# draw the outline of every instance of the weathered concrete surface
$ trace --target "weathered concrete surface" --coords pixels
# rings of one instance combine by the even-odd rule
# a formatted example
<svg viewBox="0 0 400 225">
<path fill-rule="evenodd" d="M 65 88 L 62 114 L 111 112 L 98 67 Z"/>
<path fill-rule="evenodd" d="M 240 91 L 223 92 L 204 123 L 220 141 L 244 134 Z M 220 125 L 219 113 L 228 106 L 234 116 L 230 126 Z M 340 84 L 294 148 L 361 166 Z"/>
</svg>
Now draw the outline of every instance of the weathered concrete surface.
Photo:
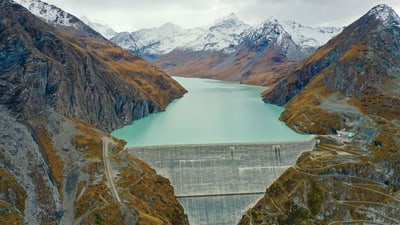
<svg viewBox="0 0 400 225">
<path fill-rule="evenodd" d="M 129 151 L 156 169 L 158 173 L 170 179 L 175 189 L 175 193 L 189 217 L 190 225 L 229 225 L 236 224 L 247 209 L 257 202 L 263 195 L 267 187 L 275 180 L 289 167 L 295 164 L 298 157 L 302 152 L 312 150 L 315 145 L 315 141 L 312 137 L 304 141 L 272 143 L 249 143 L 193 145 L 159 146 L 128 148 Z"/>
</svg>

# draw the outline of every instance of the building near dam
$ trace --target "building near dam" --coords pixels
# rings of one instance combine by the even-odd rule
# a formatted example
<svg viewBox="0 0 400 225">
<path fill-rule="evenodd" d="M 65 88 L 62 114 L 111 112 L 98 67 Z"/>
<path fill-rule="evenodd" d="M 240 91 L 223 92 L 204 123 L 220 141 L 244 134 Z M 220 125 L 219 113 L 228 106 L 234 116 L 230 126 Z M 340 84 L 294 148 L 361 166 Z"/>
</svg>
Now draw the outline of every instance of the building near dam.
<svg viewBox="0 0 400 225">
<path fill-rule="evenodd" d="M 311 137 L 303 141 L 268 143 L 245 143 L 221 144 L 175 145 L 128 148 L 130 152 L 156 169 L 157 173 L 170 179 L 175 190 L 175 194 L 187 213 L 191 225 L 231 225 L 236 224 L 249 208 L 255 204 L 264 194 L 267 187 L 275 181 L 286 169 L 295 164 L 299 156 L 303 152 L 312 150 L 315 145 L 315 139 Z"/>
</svg>

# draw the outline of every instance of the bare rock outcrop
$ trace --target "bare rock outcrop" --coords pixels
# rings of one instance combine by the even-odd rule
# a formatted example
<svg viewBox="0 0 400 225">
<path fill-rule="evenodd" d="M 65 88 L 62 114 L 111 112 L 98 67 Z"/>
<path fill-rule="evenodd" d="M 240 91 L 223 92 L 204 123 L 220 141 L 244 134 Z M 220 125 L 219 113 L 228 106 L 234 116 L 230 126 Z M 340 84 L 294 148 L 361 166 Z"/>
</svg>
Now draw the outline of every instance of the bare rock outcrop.
<svg viewBox="0 0 400 225">
<path fill-rule="evenodd" d="M 185 90 L 164 73 L 100 37 L 94 37 L 83 32 L 69 28 L 62 28 L 76 36 L 61 32 L 32 15 L 19 5 L 7 3 L 3 0 L 1 10 L 0 39 L 2 44 L 0 56 L 0 71 L 2 79 L 0 81 L 1 103 L 16 113 L 19 118 L 34 118 L 49 108 L 66 115 L 80 119 L 110 131 L 151 113 L 165 109 L 168 103 L 184 94 Z"/>
<path fill-rule="evenodd" d="M 242 219 L 239 224 L 316 224 L 361 223 L 399 224 L 400 185 L 399 180 L 400 172 L 400 117 L 398 113 L 400 109 L 399 74 L 400 56 L 399 51 L 400 19 L 392 9 L 385 5 L 379 5 L 348 27 L 339 35 L 308 58 L 284 81 L 265 93 L 265 100 L 277 104 L 286 104 L 281 119 L 298 132 L 318 134 L 319 143 L 313 151 L 303 154 L 294 167 L 285 172 L 278 180 L 267 189 L 266 194 Z"/>
<path fill-rule="evenodd" d="M 137 57 L 109 42 L 95 32 L 58 25 L 50 25 L 36 17 L 20 5 L 8 0 L 0 0 L 0 203 L 0 224 L 150 224 L 187 224 L 187 218 L 174 195 L 172 186 L 145 165 L 131 166 L 142 162 L 131 160 L 119 161 L 123 151 L 124 142 L 114 139 L 109 154 L 113 161 L 117 176 L 108 179 L 122 180 L 129 179 L 128 174 L 140 175 L 144 170 L 150 179 L 143 179 L 140 187 L 117 187 L 115 190 L 127 192 L 120 202 L 115 202 L 107 186 L 102 151 L 102 137 L 111 138 L 107 132 L 154 112 L 164 110 L 170 102 L 187 92 L 166 74 Z M 168 203 L 158 201 L 158 206 L 154 206 L 154 199 L 168 199 Z M 146 196 L 139 194 L 146 191 Z M 165 191 L 157 192 L 158 188 Z"/>
</svg>

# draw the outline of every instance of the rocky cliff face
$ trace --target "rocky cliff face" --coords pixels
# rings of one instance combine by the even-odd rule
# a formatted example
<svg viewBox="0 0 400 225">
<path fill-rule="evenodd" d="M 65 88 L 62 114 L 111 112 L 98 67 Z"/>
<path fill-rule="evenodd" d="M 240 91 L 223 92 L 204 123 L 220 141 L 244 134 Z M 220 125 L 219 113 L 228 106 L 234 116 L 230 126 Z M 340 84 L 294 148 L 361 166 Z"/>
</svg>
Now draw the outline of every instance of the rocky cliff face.
<svg viewBox="0 0 400 225">
<path fill-rule="evenodd" d="M 155 174 L 155 171 L 132 156 L 122 151 L 123 143 L 110 137 L 105 131 L 109 131 L 154 112 L 164 109 L 174 99 L 183 95 L 186 91 L 167 75 L 139 58 L 112 44 L 96 33 L 92 33 L 62 25 L 51 26 L 31 14 L 24 8 L 10 1 L 0 0 L 0 7 L 0 187 L 0 224 L 185 224 L 187 220 L 182 208 L 174 197 L 173 189 L 167 180 Z M 114 198 L 114 192 L 109 184 L 111 179 L 116 185 L 116 191 L 120 196 L 120 202 Z M 110 179 L 106 176 L 108 169 L 114 171 Z M 111 139 L 110 144 L 105 144 L 105 139 Z"/>
<path fill-rule="evenodd" d="M 282 104 L 291 99 L 280 118 L 298 132 L 318 134 L 319 143 L 314 151 L 302 154 L 295 167 L 290 169 L 268 188 L 265 197 L 242 218 L 241 224 L 310 224 L 351 223 L 368 223 L 399 224 L 400 182 L 400 139 L 400 117 L 398 112 L 400 103 L 399 49 L 400 21 L 396 13 L 387 5 L 379 5 L 348 27 L 342 33 L 303 62 L 285 81 L 267 93 L 266 97 L 274 102 Z M 352 132 L 356 135 L 351 137 L 341 131 Z M 280 99 L 278 89 L 284 94 Z"/>
<path fill-rule="evenodd" d="M 169 102 L 178 97 L 182 96 L 185 91 L 167 75 L 138 58 L 106 41 L 101 37 L 92 37 L 83 32 L 70 28 L 65 27 L 62 29 L 76 36 L 72 36 L 58 31 L 28 14 L 24 9 L 13 4 L 9 11 L 2 10 L 1 39 L 4 44 L 2 50 L 0 68 L 2 74 L 1 95 L 0 103 L 15 111 L 20 117 L 27 118 L 35 117 L 48 108 L 52 108 L 56 111 L 69 116 L 76 117 L 110 131 L 133 120 L 144 116 L 151 112 L 156 112 L 165 108 Z"/>
<path fill-rule="evenodd" d="M 333 73 L 341 67 L 349 71 L 342 73 L 335 73 L 343 77 L 334 78 L 341 83 L 342 88 L 346 87 L 351 92 L 359 92 L 353 81 L 349 87 L 348 83 L 350 80 L 345 77 L 354 74 L 361 76 L 368 73 L 373 74 L 378 74 L 383 71 L 366 71 L 366 67 L 372 63 L 376 59 L 378 62 L 383 62 L 379 54 L 393 54 L 390 58 L 397 57 L 397 53 L 395 53 L 396 47 L 393 42 L 396 42 L 395 38 L 398 21 L 397 15 L 388 15 L 384 20 L 375 16 L 386 12 L 378 11 L 375 12 L 371 11 L 349 26 L 344 29 L 342 33 L 317 50 L 316 53 L 307 58 L 291 73 L 284 79 L 274 87 L 266 91 L 263 96 L 264 100 L 273 104 L 284 105 L 304 89 L 313 78 L 321 73 L 328 72 Z M 394 65 L 392 61 L 391 65 L 386 63 L 382 63 L 383 70 L 389 69 L 393 71 L 393 68 L 387 68 Z M 366 84 L 371 80 L 362 79 L 364 84 L 359 83 L 358 87 L 367 88 Z M 376 51 L 372 58 L 366 53 Z M 383 46 L 386 50 L 378 49 Z M 358 62 L 350 61 L 358 59 Z M 345 66 L 343 61 L 348 62 Z M 373 69 L 370 65 L 369 70 Z M 356 59 L 355 56 L 360 56 Z"/>
</svg>

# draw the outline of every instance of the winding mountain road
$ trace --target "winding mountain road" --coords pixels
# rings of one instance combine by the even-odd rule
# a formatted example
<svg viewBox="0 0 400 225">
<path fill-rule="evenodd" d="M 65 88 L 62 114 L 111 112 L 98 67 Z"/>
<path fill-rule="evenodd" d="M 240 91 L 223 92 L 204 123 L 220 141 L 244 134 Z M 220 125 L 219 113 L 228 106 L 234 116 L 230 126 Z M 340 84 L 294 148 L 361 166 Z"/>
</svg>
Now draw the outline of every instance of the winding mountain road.
<svg viewBox="0 0 400 225">
<path fill-rule="evenodd" d="M 103 160 L 105 169 L 105 173 L 107 178 L 107 185 L 110 190 L 111 193 L 114 200 L 115 201 L 119 203 L 121 203 L 121 201 L 117 191 L 115 185 L 113 178 L 113 172 L 109 158 L 109 153 L 108 148 L 109 144 L 113 143 L 110 138 L 106 137 L 102 137 L 102 146 Z"/>
</svg>

